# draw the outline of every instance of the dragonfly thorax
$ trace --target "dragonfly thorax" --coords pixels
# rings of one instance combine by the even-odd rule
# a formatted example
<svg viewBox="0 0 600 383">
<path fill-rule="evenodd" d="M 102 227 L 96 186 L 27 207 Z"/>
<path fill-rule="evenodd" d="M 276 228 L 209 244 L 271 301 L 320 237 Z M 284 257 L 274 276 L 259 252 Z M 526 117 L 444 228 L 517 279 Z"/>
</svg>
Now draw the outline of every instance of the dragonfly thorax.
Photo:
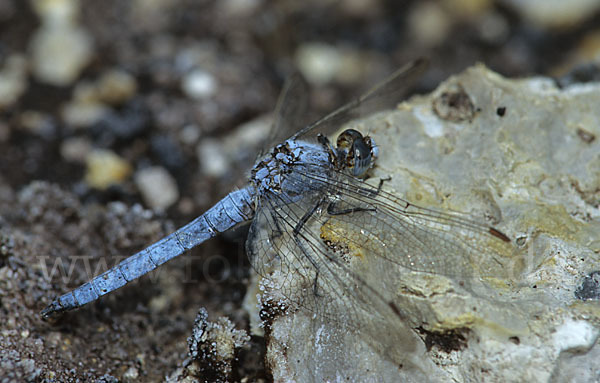
<svg viewBox="0 0 600 383">
<path fill-rule="evenodd" d="M 322 170 L 331 167 L 328 153 L 322 145 L 298 140 L 288 140 L 274 147 L 268 154 L 258 161 L 252 170 L 250 180 L 255 186 L 260 194 L 264 192 L 269 193 L 280 193 L 282 192 L 296 194 L 302 193 L 301 187 L 295 183 L 293 185 L 288 182 L 288 178 L 294 171 L 304 173 L 318 169 Z"/>
</svg>

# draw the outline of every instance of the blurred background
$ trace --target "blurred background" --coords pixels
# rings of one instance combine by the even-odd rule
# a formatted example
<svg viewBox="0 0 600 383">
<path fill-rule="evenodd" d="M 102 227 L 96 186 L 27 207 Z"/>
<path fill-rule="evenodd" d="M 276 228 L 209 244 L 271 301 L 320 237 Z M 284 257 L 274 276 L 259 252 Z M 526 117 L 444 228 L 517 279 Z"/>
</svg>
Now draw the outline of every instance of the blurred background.
<svg viewBox="0 0 600 383">
<path fill-rule="evenodd" d="M 183 277 L 183 261 L 165 266 L 176 278 L 139 282 L 147 288 L 129 289 L 51 325 L 40 322 L 38 312 L 52 297 L 87 280 L 89 270 L 78 264 L 68 282 L 45 278 L 34 255 L 47 254 L 50 260 L 85 254 L 96 260 L 105 255 L 126 257 L 204 211 L 236 186 L 241 186 L 268 130 L 273 108 L 286 76 L 296 69 L 303 73 L 311 85 L 312 114 L 306 118 L 317 118 L 348 100 L 414 57 L 429 57 L 432 67 L 419 84 L 418 91 L 430 91 L 448 77 L 480 61 L 505 77 L 554 76 L 559 84 L 597 79 L 600 60 L 600 2 L 593 0 L 475 0 L 403 1 L 381 0 L 219 0 L 107 0 L 91 2 L 71 0 L 0 0 L 0 245 L 0 294 L 4 327 L 16 333 L 3 339 L 2 348 L 15 351 L 3 360 L 14 365 L 16 376 L 48 377 L 91 379 L 104 375 L 121 378 L 128 372 L 153 380 L 172 373 L 187 356 L 186 341 L 199 305 L 207 306 L 211 315 L 227 315 L 240 328 L 247 328 L 247 316 L 241 308 L 249 267 L 243 256 L 243 232 L 218 239 L 193 252 L 200 258 L 217 253 L 229 263 L 208 271 L 220 282 L 228 275 L 231 281 L 218 284 L 178 283 Z M 235 376 L 262 377 L 260 339 L 252 339 L 256 357 L 242 356 Z M 190 272 L 207 275 L 205 263 L 199 262 Z M 34 359 L 33 367 L 20 365 L 19 358 Z M 20 336 L 23 327 L 28 328 L 26 337 Z"/>
</svg>

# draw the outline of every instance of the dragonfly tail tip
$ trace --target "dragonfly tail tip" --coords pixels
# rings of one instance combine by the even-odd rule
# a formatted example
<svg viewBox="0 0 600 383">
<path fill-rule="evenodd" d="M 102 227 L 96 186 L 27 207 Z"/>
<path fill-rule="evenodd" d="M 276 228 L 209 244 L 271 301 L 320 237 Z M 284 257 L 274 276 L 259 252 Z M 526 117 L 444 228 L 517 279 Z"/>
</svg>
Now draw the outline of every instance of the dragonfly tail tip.
<svg viewBox="0 0 600 383">
<path fill-rule="evenodd" d="M 55 300 L 41 311 L 40 314 L 42 317 L 42 319 L 46 320 L 50 318 L 56 314 L 61 312 L 65 310 L 64 309 L 60 304 L 59 302 Z"/>
</svg>

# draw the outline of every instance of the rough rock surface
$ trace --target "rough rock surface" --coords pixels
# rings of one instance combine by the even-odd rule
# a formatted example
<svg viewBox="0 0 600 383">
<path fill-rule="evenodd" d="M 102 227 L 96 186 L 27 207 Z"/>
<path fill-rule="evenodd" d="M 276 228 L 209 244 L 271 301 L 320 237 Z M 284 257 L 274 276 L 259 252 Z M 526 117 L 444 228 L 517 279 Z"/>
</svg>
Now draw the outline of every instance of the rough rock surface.
<svg viewBox="0 0 600 383">
<path fill-rule="evenodd" d="M 274 311 L 266 327 L 267 359 L 275 381 L 423 381 L 423 373 L 430 381 L 493 382 L 516 381 L 598 381 L 600 377 L 595 362 L 600 352 L 596 341 L 600 332 L 600 309 L 596 271 L 600 269 L 600 111 L 600 83 L 574 84 L 561 89 L 549 78 L 506 79 L 478 64 L 443 83 L 431 95 L 415 97 L 395 109 L 352 124 L 355 128 L 368 132 L 380 146 L 380 157 L 371 180 L 376 184 L 379 177 L 393 177 L 385 186 L 419 206 L 465 212 L 504 231 L 512 240 L 515 251 L 514 270 L 505 270 L 509 278 L 482 278 L 468 289 L 458 280 L 443 276 L 399 270 L 397 281 L 391 281 L 396 291 L 396 303 L 404 311 L 410 335 L 421 339 L 415 354 L 405 356 L 415 367 L 392 360 L 370 346 L 381 334 L 341 331 L 336 321 L 318 320 L 302 312 Z M 277 295 L 263 298 L 262 302 L 277 301 Z M 403 344 L 391 344 L 397 347 L 403 353 Z M 398 338 L 390 333 L 390 343 Z"/>
</svg>

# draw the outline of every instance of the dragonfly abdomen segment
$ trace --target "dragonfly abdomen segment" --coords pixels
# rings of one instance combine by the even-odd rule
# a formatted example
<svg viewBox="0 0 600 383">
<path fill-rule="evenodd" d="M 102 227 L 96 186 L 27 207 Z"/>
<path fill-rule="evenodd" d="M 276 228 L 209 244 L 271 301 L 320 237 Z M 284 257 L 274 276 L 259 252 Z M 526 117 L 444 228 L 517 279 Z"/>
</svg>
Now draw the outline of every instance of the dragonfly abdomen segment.
<svg viewBox="0 0 600 383">
<path fill-rule="evenodd" d="M 254 215 L 254 188 L 247 187 L 229 194 L 204 214 L 168 236 L 128 258 L 74 290 L 58 298 L 42 311 L 43 317 L 48 317 L 54 313 L 70 310 L 84 305 L 97 299 L 101 296 L 117 289 L 151 271 L 162 264 L 226 230 L 240 223 L 250 220 Z"/>
</svg>

